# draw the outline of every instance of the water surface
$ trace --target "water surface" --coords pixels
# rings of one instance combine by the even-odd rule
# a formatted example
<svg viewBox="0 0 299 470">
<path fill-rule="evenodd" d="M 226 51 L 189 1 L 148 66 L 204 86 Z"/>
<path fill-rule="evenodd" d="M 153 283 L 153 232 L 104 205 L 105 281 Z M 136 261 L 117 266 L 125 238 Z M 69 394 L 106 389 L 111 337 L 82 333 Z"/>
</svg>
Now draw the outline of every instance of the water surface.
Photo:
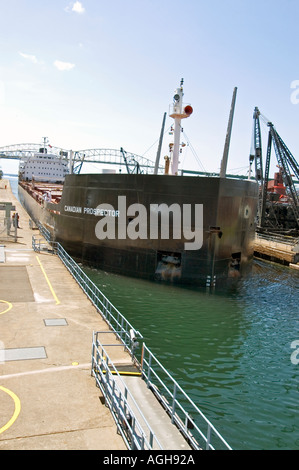
<svg viewBox="0 0 299 470">
<path fill-rule="evenodd" d="M 299 272 L 282 266 L 255 261 L 252 274 L 231 287 L 225 292 L 210 293 L 203 289 L 184 288 L 129 278 L 85 267 L 86 272 L 118 309 L 143 336 L 147 345 L 234 449 L 299 449 L 298 379 L 299 365 L 291 362 L 291 343 L 299 338 Z"/>
</svg>

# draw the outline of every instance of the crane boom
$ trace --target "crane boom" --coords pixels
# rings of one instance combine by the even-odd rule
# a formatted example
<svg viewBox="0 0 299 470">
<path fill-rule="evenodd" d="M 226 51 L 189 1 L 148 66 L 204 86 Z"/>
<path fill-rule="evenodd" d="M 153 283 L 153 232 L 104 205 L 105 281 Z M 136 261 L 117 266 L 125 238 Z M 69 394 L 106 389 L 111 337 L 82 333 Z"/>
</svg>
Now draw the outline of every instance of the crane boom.
<svg viewBox="0 0 299 470">
<path fill-rule="evenodd" d="M 250 162 L 255 161 L 256 179 L 259 184 L 260 190 L 260 196 L 258 210 L 259 227 L 262 228 L 265 226 L 265 219 L 267 199 L 271 153 L 272 144 L 273 145 L 280 170 L 282 174 L 283 181 L 290 204 L 293 211 L 298 228 L 299 228 L 299 199 L 292 176 L 294 176 L 299 180 L 299 165 L 290 151 L 275 129 L 273 124 L 260 113 L 259 109 L 255 106 L 253 117 L 254 121 L 253 130 L 252 147 L 250 157 Z M 262 153 L 262 148 L 260 122 L 260 117 L 269 128 L 267 151 L 265 170 L 265 174 L 263 176 Z"/>
<path fill-rule="evenodd" d="M 262 142 L 261 137 L 260 118 L 259 120 L 260 113 L 259 108 L 255 107 L 253 116 L 254 124 L 253 133 L 254 131 L 254 148 L 255 166 L 256 178 L 260 185 L 261 187 L 263 184 L 263 175 L 262 152 Z"/>
<path fill-rule="evenodd" d="M 286 188 L 287 193 L 298 225 L 299 227 L 299 201 L 290 170 L 289 165 L 288 157 L 285 153 L 285 149 L 284 145 L 279 137 L 272 123 L 269 123 L 270 130 L 269 132 L 271 133 L 274 147 L 277 159 L 279 165 L 282 170 L 282 175 L 284 184 Z"/>
<path fill-rule="evenodd" d="M 253 115 L 253 123 L 252 142 L 252 146 L 250 156 L 250 165 L 254 159 L 255 165 L 255 177 L 258 183 L 259 187 L 259 193 L 258 216 L 258 222 L 260 226 L 261 224 L 262 209 L 263 191 L 264 182 L 263 175 L 262 152 L 262 146 L 261 133 L 260 122 L 259 118 L 260 114 L 259 108 L 255 107 Z"/>
</svg>

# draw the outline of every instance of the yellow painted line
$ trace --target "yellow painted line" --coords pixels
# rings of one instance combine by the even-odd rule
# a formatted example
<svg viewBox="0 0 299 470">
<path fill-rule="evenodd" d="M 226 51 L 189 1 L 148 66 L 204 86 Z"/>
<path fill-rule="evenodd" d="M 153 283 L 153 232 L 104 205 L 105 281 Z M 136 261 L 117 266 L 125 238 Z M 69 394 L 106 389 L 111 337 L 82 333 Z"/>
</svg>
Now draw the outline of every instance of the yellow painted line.
<svg viewBox="0 0 299 470">
<path fill-rule="evenodd" d="M 6 310 L 5 310 L 2 312 L 0 312 L 0 315 L 7 313 L 10 309 L 11 311 L 12 305 L 10 302 L 4 300 L 0 300 L 0 302 L 7 304 L 7 306 Z"/>
<path fill-rule="evenodd" d="M 0 385 L 0 390 L 4 391 L 6 393 L 11 396 L 11 397 L 14 401 L 15 405 L 15 409 L 12 418 L 1 428 L 0 429 L 0 434 L 7 430 L 8 428 L 12 426 L 12 425 L 16 420 L 17 419 L 21 409 L 21 406 L 19 398 L 11 391 L 1 386 Z"/>
<path fill-rule="evenodd" d="M 36 256 L 37 259 L 42 271 L 47 282 L 51 292 L 55 300 L 57 305 L 61 303 L 60 302 L 50 282 L 46 273 L 38 256 Z"/>
</svg>

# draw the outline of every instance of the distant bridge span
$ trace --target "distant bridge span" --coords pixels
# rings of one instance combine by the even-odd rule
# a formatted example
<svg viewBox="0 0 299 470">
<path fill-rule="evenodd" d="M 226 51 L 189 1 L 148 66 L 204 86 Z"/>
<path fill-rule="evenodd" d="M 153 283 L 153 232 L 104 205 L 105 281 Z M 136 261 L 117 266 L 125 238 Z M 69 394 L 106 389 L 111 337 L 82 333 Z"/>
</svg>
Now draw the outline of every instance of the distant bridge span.
<svg viewBox="0 0 299 470">
<path fill-rule="evenodd" d="M 17 160 L 25 160 L 41 150 L 41 148 L 46 148 L 47 152 L 55 154 L 69 161 L 71 158 L 74 165 L 74 171 L 79 173 L 82 167 L 83 163 L 107 164 L 111 165 L 126 166 L 133 171 L 134 167 L 141 168 L 143 172 L 153 172 L 155 164 L 150 160 L 144 157 L 131 153 L 127 152 L 122 149 L 89 149 L 76 151 L 63 149 L 60 147 L 51 146 L 48 144 L 44 146 L 42 144 L 30 143 L 24 143 L 0 147 L 0 158 L 3 158 Z M 164 169 L 160 166 L 160 171 Z"/>
</svg>

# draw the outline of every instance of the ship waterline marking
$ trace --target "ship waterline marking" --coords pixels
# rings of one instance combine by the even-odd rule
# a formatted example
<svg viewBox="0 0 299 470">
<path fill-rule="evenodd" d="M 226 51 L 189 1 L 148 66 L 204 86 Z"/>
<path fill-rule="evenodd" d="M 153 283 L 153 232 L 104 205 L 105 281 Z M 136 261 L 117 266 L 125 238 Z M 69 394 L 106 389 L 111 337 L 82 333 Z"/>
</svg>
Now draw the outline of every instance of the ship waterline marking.
<svg viewBox="0 0 299 470">
<path fill-rule="evenodd" d="M 198 250 L 202 247 L 203 241 L 203 204 L 185 204 L 181 205 L 174 203 L 168 206 L 166 203 L 156 204 L 151 204 L 147 209 L 143 204 L 137 203 L 127 206 L 126 196 L 118 196 L 118 206 L 116 209 L 110 204 L 103 203 L 94 208 L 64 205 L 65 212 L 97 216 L 102 218 L 96 223 L 95 232 L 96 237 L 100 240 L 111 239 L 124 239 L 128 238 L 132 240 L 143 239 L 157 240 L 158 238 L 166 240 L 169 239 L 185 239 L 184 250 Z M 118 221 L 116 231 L 116 218 Z"/>
</svg>

